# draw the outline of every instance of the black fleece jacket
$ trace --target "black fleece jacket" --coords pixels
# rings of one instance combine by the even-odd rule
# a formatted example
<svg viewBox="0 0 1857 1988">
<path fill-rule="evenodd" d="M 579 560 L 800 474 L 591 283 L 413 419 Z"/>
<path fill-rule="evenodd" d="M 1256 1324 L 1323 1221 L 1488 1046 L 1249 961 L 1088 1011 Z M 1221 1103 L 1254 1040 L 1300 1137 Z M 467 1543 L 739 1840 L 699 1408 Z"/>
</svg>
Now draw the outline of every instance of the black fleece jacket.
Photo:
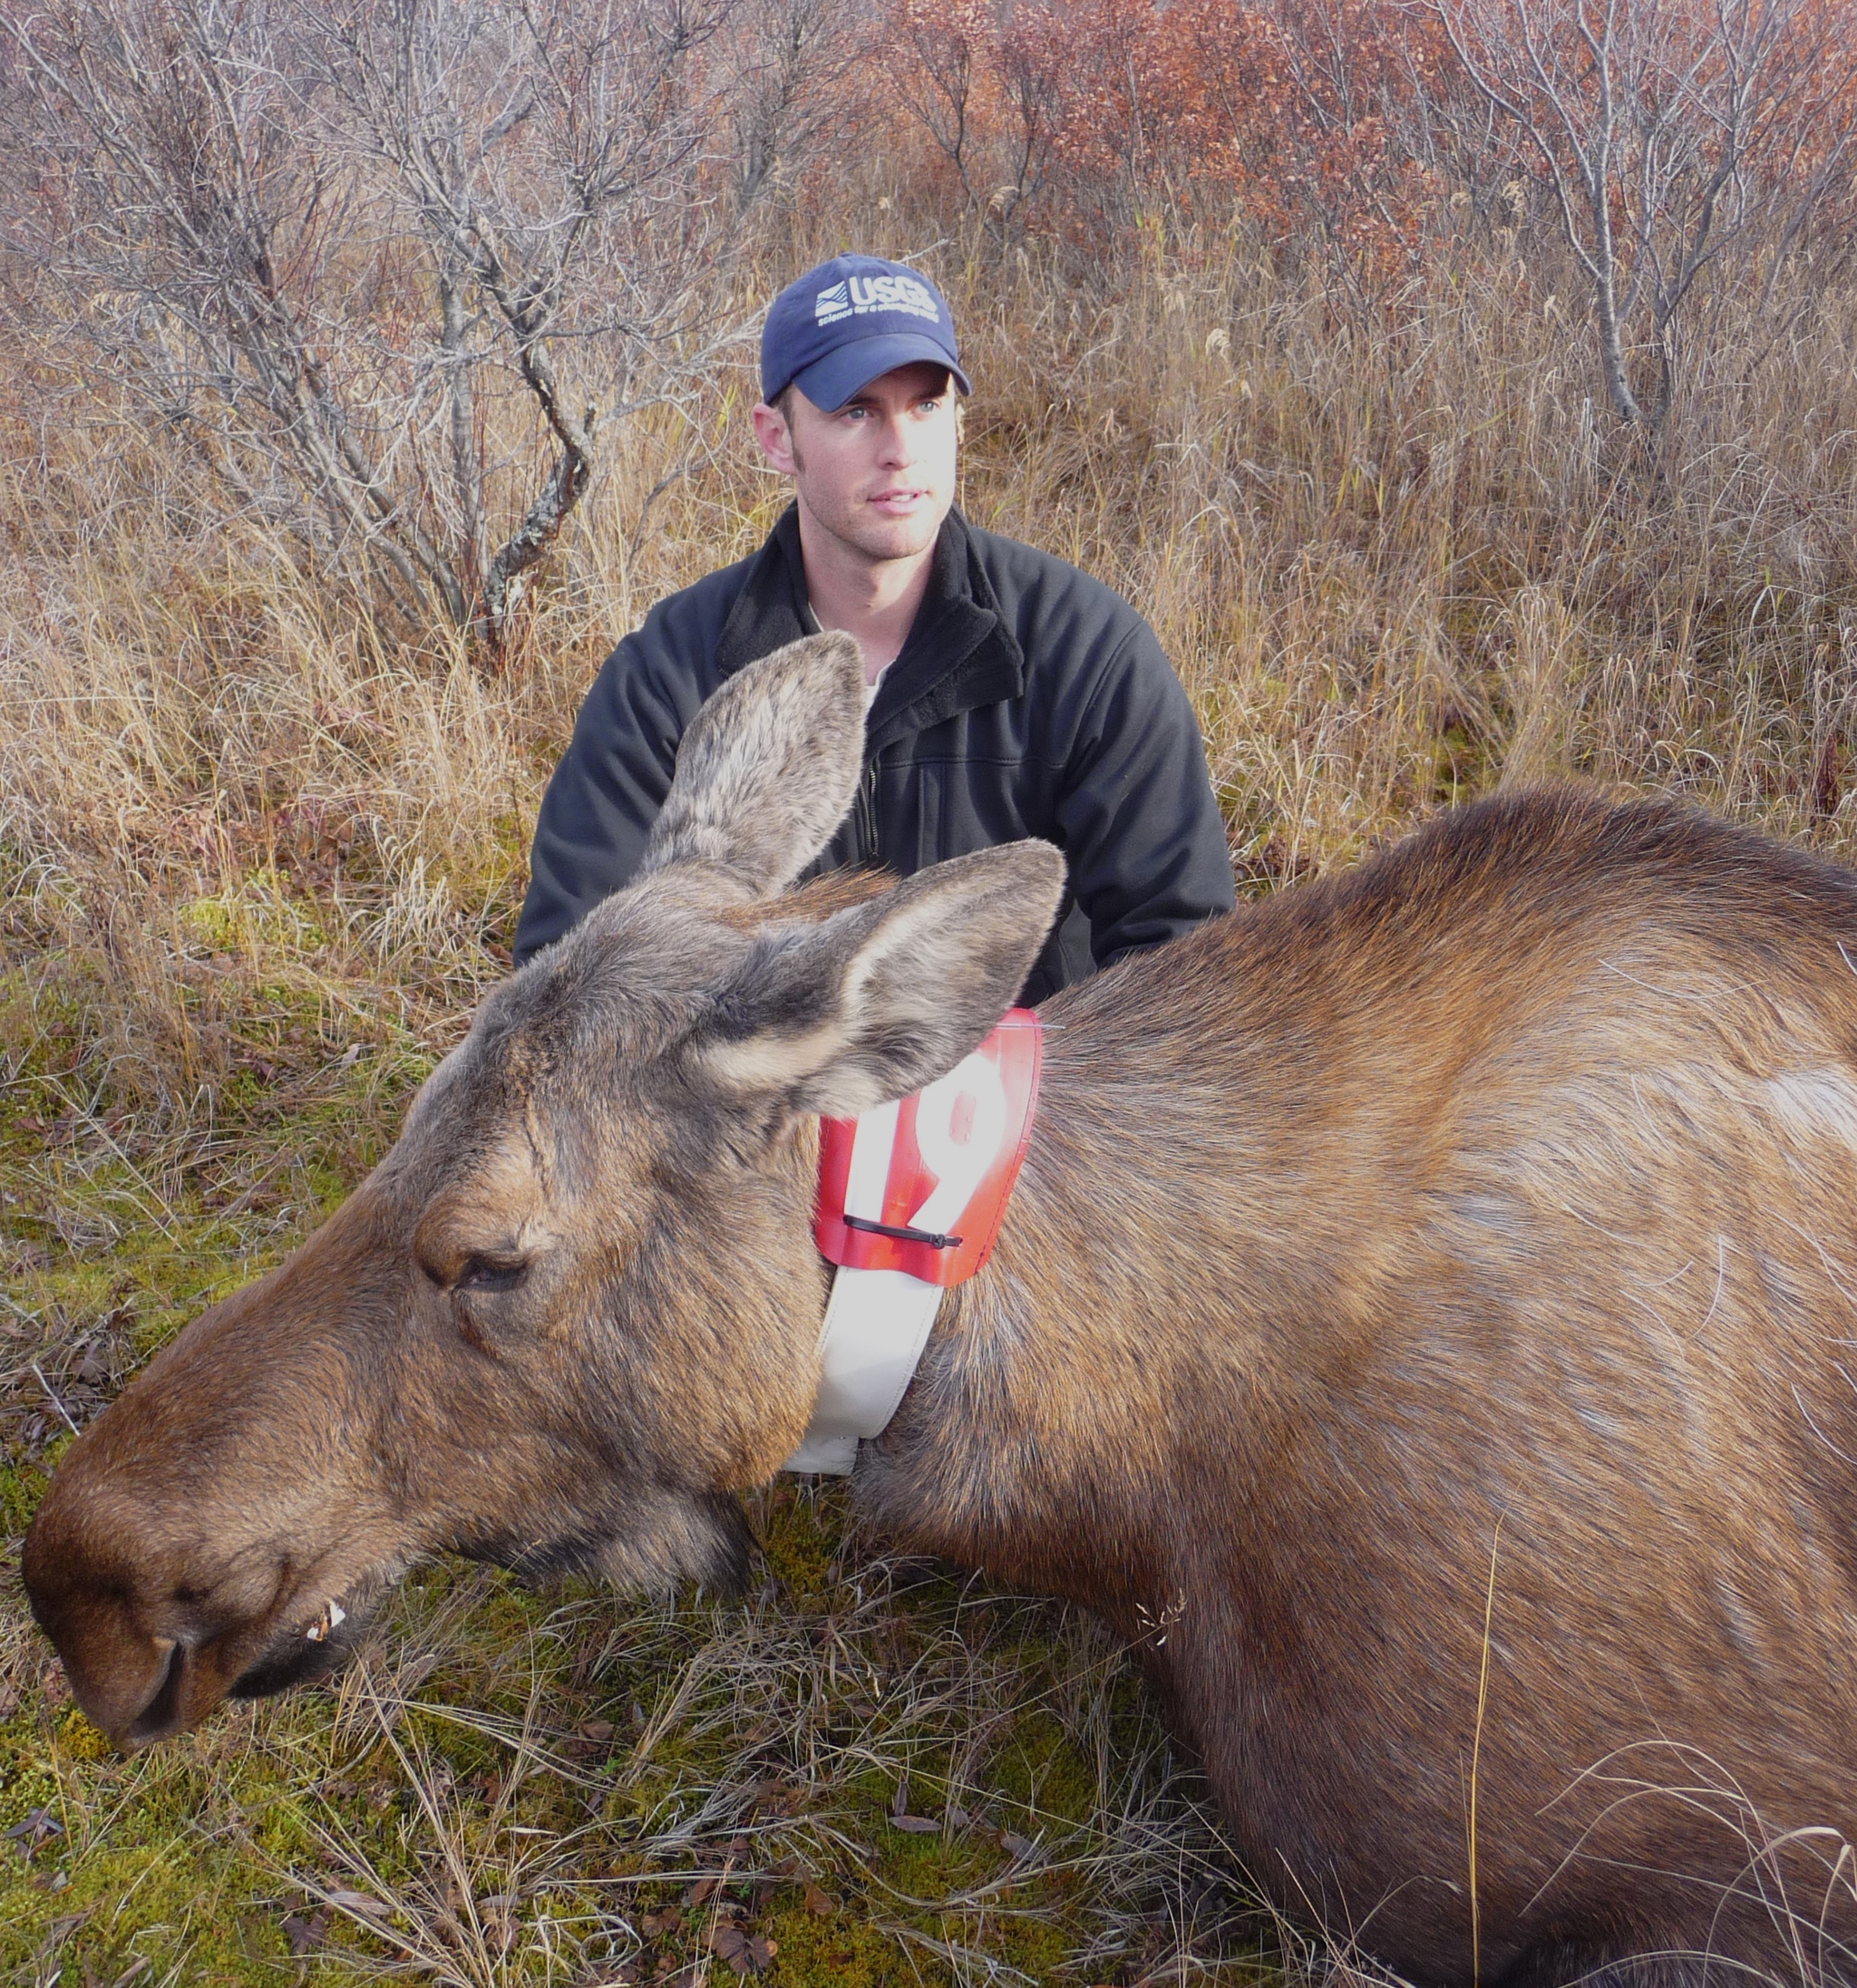
<svg viewBox="0 0 1857 1988">
<path fill-rule="evenodd" d="M 950 857 L 1028 836 L 1055 843 L 1069 861 L 1069 895 L 1021 998 L 1033 1003 L 1130 951 L 1162 943 L 1234 902 L 1232 872 L 1191 707 L 1145 621 L 1123 599 L 1066 562 L 969 525 L 951 511 L 938 539 L 927 593 L 902 650 L 884 675 L 867 719 L 865 774 L 853 807 L 816 868 L 872 862 L 906 876 Z M 805 632 L 805 593 L 795 509 L 788 508 L 759 553 L 663 600 L 611 654 L 594 682 L 540 807 L 515 951 L 519 962 L 552 942 L 634 874 L 671 780 L 678 740 L 699 707 L 734 672 Z"/>
</svg>

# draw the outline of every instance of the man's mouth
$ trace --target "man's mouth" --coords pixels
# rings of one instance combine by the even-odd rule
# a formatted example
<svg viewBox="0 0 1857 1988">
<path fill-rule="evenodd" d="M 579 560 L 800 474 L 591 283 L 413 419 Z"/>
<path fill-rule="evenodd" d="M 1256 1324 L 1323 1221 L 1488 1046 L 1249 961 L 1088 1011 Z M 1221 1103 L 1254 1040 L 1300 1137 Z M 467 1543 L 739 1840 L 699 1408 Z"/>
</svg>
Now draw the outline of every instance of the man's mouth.
<svg viewBox="0 0 1857 1988">
<path fill-rule="evenodd" d="M 917 487 L 882 491 L 868 499 L 872 508 L 891 515 L 907 515 L 919 506 L 928 493 Z"/>
</svg>

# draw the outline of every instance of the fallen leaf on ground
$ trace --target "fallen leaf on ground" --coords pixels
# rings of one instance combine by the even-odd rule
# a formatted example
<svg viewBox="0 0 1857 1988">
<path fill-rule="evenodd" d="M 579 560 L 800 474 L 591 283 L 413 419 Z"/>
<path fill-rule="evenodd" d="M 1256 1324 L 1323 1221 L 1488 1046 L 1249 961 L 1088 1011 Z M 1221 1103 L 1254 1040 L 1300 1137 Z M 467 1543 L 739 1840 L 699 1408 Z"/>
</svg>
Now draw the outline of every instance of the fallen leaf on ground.
<svg viewBox="0 0 1857 1988">
<path fill-rule="evenodd" d="M 34 1849 L 42 1839 L 49 1836 L 63 1834 L 63 1825 L 44 1808 L 30 1809 L 23 1819 L 5 1832 L 6 1840 L 24 1841 Z"/>
<path fill-rule="evenodd" d="M 325 1939 L 330 1916 L 328 1907 L 320 1907 L 311 1915 L 290 1915 L 284 1917 L 280 1924 L 292 1956 L 297 1957 L 321 1945 Z"/>
<path fill-rule="evenodd" d="M 815 1883 L 809 1879 L 804 1882 L 803 1894 L 805 1909 L 820 1917 L 829 1915 L 836 1909 L 837 1900 L 827 1894 Z"/>
<path fill-rule="evenodd" d="M 890 1818 L 891 1824 L 899 1830 L 913 1834 L 938 1833 L 941 1825 L 932 1818 L 905 1814 L 896 1814 Z"/>
<path fill-rule="evenodd" d="M 761 1972 L 768 1966 L 777 1950 L 776 1944 L 762 1936 L 744 1934 L 740 1927 L 727 1922 L 719 1922 L 709 1930 L 708 1942 L 712 1951 L 738 1975 Z"/>
<path fill-rule="evenodd" d="M 367 1895 L 354 1891 L 337 1889 L 327 1894 L 327 1901 L 330 1906 L 368 1917 L 381 1917 L 388 1915 L 391 1908 L 381 1901 Z"/>
</svg>

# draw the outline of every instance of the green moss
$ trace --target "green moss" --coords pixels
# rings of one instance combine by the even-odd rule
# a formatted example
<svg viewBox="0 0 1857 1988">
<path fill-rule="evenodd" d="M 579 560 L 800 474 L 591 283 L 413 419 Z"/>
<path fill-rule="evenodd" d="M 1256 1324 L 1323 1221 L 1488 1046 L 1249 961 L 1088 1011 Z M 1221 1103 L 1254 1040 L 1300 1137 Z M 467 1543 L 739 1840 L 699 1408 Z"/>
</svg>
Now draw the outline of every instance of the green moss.
<svg viewBox="0 0 1857 1988">
<path fill-rule="evenodd" d="M 282 890 L 275 875 L 254 873 L 237 887 L 213 897 L 185 901 L 175 908 L 180 926 L 201 943 L 221 952 L 263 957 L 278 953 L 314 952 L 327 944 L 327 933 L 305 901 Z"/>
<path fill-rule="evenodd" d="M 0 1526 L 10 1537 L 23 1533 L 42 1495 L 46 1479 L 44 1470 L 35 1464 L 18 1463 L 0 1467 Z"/>
<path fill-rule="evenodd" d="M 778 1945 L 777 1967 L 770 1978 L 781 1988 L 886 1988 L 918 1974 L 925 1983 L 947 1981 L 947 1970 L 913 1954 L 906 1964 L 894 1937 L 840 1911 L 822 1920 L 802 1909 L 779 1911 L 769 1917 L 770 1935 Z"/>
</svg>

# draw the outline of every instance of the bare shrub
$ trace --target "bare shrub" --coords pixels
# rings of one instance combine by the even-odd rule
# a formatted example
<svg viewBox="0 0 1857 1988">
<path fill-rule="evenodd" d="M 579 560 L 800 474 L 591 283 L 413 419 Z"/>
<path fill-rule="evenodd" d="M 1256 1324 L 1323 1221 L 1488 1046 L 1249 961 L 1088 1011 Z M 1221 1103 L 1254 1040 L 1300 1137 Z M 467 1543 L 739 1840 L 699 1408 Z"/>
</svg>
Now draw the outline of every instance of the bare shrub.
<svg viewBox="0 0 1857 1988">
<path fill-rule="evenodd" d="M 1771 288 L 1777 269 L 1829 192 L 1837 189 L 1857 136 L 1857 38 L 1847 9 L 1818 0 L 1727 0 L 1718 6 L 1666 0 L 1434 0 L 1464 74 L 1489 108 L 1517 129 L 1551 196 L 1564 239 L 1590 286 L 1603 386 L 1613 410 L 1624 422 L 1658 421 L 1669 405 L 1677 319 L 1706 273 L 1730 260 Z M 1660 371 L 1658 398 L 1648 403 L 1628 364 L 1634 344 L 1650 353 Z"/>
<path fill-rule="evenodd" d="M 860 62 L 871 54 L 871 24 L 847 0 L 737 0 L 722 40 L 716 83 L 733 144 L 731 177 L 738 213 L 773 189 L 791 193 L 803 167 L 858 140 L 868 130 L 870 89 L 859 73 Z"/>
<path fill-rule="evenodd" d="M 437 609 L 501 650 L 526 576 L 553 543 L 593 476 L 596 427 L 662 387 L 668 340 L 697 317 L 695 289 L 716 258 L 707 208 L 689 184 L 706 137 L 697 59 L 731 0 L 653 0 L 619 9 L 502 0 L 378 0 L 338 13 L 289 0 L 229 11 L 196 0 L 109 0 L 102 5 L 58 5 L 12 24 L 22 75 L 12 141 L 32 162 L 7 174 L 8 230 L 41 282 L 35 301 L 137 390 L 147 418 L 202 451 L 229 494 L 297 535 L 322 568 L 379 584 L 411 628 Z M 512 392 L 532 409 L 530 436 L 512 452 L 484 420 L 483 400 Z M 537 489 L 530 480 L 538 440 L 551 458 Z M 674 365 L 703 367 L 709 340 Z"/>
<path fill-rule="evenodd" d="M 1078 106 L 1078 85 L 1087 88 L 1087 63 L 1080 61 L 1095 24 L 1043 5 L 1019 5 L 1002 12 L 976 0 L 948 6 L 927 0 L 904 0 L 892 17 L 891 31 L 899 60 L 890 66 L 891 87 L 905 115 L 919 127 L 953 172 L 967 208 L 997 250 L 1021 236 L 1031 209 L 1050 181 L 1065 124 Z"/>
</svg>

